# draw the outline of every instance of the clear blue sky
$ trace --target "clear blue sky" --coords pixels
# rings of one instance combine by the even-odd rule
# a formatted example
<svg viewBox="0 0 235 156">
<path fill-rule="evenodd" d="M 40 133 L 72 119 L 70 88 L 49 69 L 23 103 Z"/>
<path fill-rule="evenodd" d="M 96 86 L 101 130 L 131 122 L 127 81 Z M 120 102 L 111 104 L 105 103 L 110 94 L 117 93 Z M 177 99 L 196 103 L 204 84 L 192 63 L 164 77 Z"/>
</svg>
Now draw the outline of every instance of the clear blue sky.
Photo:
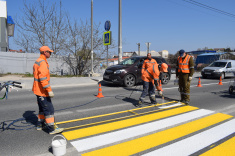
<svg viewBox="0 0 235 156">
<path fill-rule="evenodd" d="M 145 43 L 151 41 L 150 50 L 154 50 L 156 51 L 167 50 L 174 55 L 178 50 L 183 49 L 187 51 L 191 51 L 206 47 L 211 48 L 225 48 L 229 47 L 235 50 L 235 0 L 193 0 L 195 1 L 234 15 L 233 17 L 216 12 L 188 3 L 183 0 L 122 0 L 122 37 L 123 43 L 122 47 L 123 52 L 137 51 L 138 47 L 136 43 L 140 43 L 141 51 L 147 50 Z M 118 43 L 118 14 L 119 0 L 93 0 L 93 16 L 94 23 L 101 23 L 102 30 L 104 30 L 104 24 L 106 20 L 111 20 L 111 29 L 116 46 Z M 63 8 L 65 10 L 74 18 L 78 20 L 82 19 L 83 21 L 90 20 L 91 14 L 91 0 L 62 0 Z M 7 7 L 8 15 L 13 17 L 22 15 L 19 9 L 23 7 L 23 0 L 7 0 Z M 55 2 L 60 0 L 44 0 L 46 1 Z M 118 48 L 116 48 L 115 53 L 118 54 Z M 27 0 L 27 2 L 31 2 L 35 0 Z M 17 26 L 14 32 L 17 33 Z M 10 44 L 15 44 L 11 42 Z"/>
</svg>

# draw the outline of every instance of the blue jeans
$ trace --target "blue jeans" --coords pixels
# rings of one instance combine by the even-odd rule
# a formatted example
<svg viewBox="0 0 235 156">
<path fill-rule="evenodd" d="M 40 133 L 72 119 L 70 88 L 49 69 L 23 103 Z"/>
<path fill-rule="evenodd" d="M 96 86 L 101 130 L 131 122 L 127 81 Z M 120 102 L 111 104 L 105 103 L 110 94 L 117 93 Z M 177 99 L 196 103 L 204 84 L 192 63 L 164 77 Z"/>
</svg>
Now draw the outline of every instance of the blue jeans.
<svg viewBox="0 0 235 156">
<path fill-rule="evenodd" d="M 155 97 L 155 88 L 152 82 L 149 82 L 143 81 L 143 91 L 140 97 L 140 100 L 144 100 L 144 99 L 149 92 L 149 97 L 153 96 L 154 95 Z"/>
</svg>

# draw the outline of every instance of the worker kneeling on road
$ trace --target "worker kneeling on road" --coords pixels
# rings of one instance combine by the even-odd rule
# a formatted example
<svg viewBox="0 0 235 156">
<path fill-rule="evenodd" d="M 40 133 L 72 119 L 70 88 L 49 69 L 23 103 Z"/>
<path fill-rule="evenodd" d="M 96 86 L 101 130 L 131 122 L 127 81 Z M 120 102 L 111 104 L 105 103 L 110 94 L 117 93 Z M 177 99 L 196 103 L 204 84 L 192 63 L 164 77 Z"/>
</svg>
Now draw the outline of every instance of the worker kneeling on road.
<svg viewBox="0 0 235 156">
<path fill-rule="evenodd" d="M 184 50 L 180 50 L 179 52 L 180 56 L 178 57 L 176 69 L 176 78 L 179 78 L 179 90 L 181 95 L 181 99 L 180 102 L 182 102 L 188 105 L 190 100 L 190 82 L 191 82 L 194 71 L 194 66 L 193 59 L 190 55 L 186 54 Z"/>
<path fill-rule="evenodd" d="M 147 58 L 144 62 L 142 66 L 142 71 L 141 69 L 143 84 L 143 91 L 140 97 L 138 106 L 139 106 L 144 103 L 144 100 L 147 94 L 149 93 L 149 97 L 152 104 L 156 104 L 157 102 L 155 96 L 155 89 L 154 85 L 155 81 L 157 83 L 159 79 L 159 71 L 157 62 L 153 59 L 151 58 L 151 54 L 149 53 L 147 54 Z"/>
<path fill-rule="evenodd" d="M 49 130 L 49 134 L 54 134 L 62 132 L 64 130 L 63 128 L 59 128 L 55 125 L 54 124 L 54 108 L 51 99 L 54 95 L 50 86 L 50 76 L 49 65 L 46 59 L 50 57 L 50 56 L 53 51 L 47 46 L 43 46 L 39 49 L 40 51 L 40 56 L 36 61 L 34 64 L 33 68 L 34 80 L 32 91 L 33 91 L 37 98 L 38 105 L 39 109 L 38 119 L 37 130 L 42 130 L 42 129 L 44 125 L 42 124 L 46 123 L 46 126 Z"/>
</svg>

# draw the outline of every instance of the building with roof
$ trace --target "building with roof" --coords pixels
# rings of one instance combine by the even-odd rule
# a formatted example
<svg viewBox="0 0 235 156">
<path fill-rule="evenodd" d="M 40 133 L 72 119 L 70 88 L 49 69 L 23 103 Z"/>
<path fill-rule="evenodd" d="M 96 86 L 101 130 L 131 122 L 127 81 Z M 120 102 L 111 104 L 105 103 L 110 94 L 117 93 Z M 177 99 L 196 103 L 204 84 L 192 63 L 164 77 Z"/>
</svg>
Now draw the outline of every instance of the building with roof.
<svg viewBox="0 0 235 156">
<path fill-rule="evenodd" d="M 150 52 L 152 56 L 161 56 L 159 53 L 153 50 L 150 51 Z M 147 51 L 140 51 L 140 56 L 147 56 Z M 138 51 L 135 52 L 138 54 Z"/>
</svg>

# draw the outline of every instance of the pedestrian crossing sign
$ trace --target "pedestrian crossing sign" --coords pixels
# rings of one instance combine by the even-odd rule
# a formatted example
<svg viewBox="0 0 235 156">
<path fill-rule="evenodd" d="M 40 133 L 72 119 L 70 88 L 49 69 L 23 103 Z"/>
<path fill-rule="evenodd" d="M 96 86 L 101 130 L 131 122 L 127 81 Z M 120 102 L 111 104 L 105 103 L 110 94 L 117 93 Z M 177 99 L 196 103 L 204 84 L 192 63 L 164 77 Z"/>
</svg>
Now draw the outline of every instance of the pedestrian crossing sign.
<svg viewBox="0 0 235 156">
<path fill-rule="evenodd" d="M 111 45 L 111 31 L 106 31 L 108 32 L 104 32 L 103 39 L 104 46 L 105 45 Z"/>
</svg>

